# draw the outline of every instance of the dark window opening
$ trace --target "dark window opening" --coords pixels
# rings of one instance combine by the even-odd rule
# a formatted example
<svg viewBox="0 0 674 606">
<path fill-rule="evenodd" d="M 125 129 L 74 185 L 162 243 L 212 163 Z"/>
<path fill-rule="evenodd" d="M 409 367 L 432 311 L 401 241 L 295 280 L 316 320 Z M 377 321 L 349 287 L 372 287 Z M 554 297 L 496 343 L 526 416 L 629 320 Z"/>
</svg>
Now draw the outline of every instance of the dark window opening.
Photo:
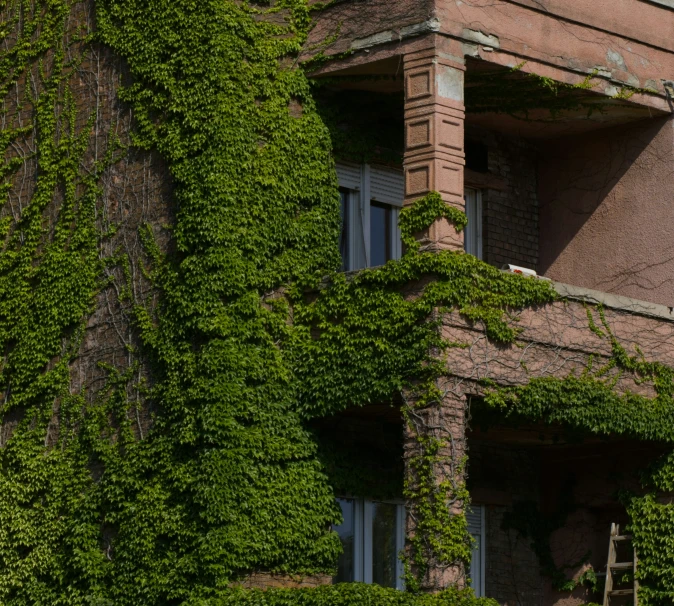
<svg viewBox="0 0 674 606">
<path fill-rule="evenodd" d="M 333 528 L 338 534 L 343 548 L 343 552 L 339 557 L 337 574 L 333 579 L 333 583 L 354 582 L 354 569 L 355 565 L 354 561 L 355 539 L 355 519 L 356 515 L 355 506 L 356 504 L 354 499 L 349 499 L 339 498 L 338 502 L 342 511 L 343 519 L 343 523 Z"/>
<path fill-rule="evenodd" d="M 340 238 L 339 245 L 342 262 L 342 271 L 346 271 L 350 268 L 349 249 L 349 231 L 350 227 L 349 206 L 349 194 L 347 190 L 340 188 L 340 204 L 341 226 Z"/>
<path fill-rule="evenodd" d="M 483 173 L 488 172 L 488 147 L 484 144 L 480 142 L 472 140 L 465 140 L 465 154 L 466 168 L 473 171 Z"/>
</svg>

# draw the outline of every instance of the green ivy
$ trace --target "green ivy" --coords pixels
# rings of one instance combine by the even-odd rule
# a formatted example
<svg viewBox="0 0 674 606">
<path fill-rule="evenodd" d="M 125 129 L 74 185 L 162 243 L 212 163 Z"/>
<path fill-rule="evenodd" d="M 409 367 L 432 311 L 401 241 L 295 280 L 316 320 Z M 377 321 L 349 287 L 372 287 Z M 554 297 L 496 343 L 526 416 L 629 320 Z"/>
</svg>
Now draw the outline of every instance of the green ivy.
<svg viewBox="0 0 674 606">
<path fill-rule="evenodd" d="M 334 153 L 337 158 L 358 163 L 369 163 L 376 162 L 398 166 L 402 164 L 404 149 L 404 101 L 401 93 L 376 93 L 367 91 L 349 90 L 336 92 L 329 89 L 329 85 L 334 83 L 334 78 L 321 78 L 314 82 L 315 96 L 319 113 L 323 121 L 329 129 Z"/>
<path fill-rule="evenodd" d="M 417 201 L 414 205 L 404 208 L 400 213 L 399 223 L 403 242 L 408 250 L 418 250 L 419 244 L 415 236 L 428 227 L 438 218 L 444 218 L 454 225 L 457 232 L 463 231 L 467 224 L 467 217 L 463 212 L 445 203 L 438 192 L 433 192 Z"/>
<path fill-rule="evenodd" d="M 470 590 L 449 589 L 436 595 L 417 595 L 377 586 L 352 583 L 310 589 L 292 590 L 285 589 L 261 591 L 232 590 L 223 597 L 212 600 L 198 600 L 190 602 L 185 606 L 336 606 L 496 606 L 496 601 L 485 598 L 476 598 Z"/>
<path fill-rule="evenodd" d="M 442 462 L 443 441 L 416 431 L 410 416 L 438 401 L 437 381 L 445 371 L 440 353 L 452 345 L 441 339 L 436 311 L 457 310 L 499 344 L 512 343 L 519 332 L 510 311 L 552 301 L 556 296 L 547 282 L 505 274 L 461 252 L 421 253 L 413 236 L 443 217 L 461 231 L 467 219 L 433 192 L 400 214 L 407 254 L 399 261 L 349 277 L 338 273 L 339 202 L 330 130 L 319 114 L 308 78 L 297 62 L 310 29 L 312 8 L 307 0 L 248 1 L 220 0 L 95 0 L 96 33 L 79 28 L 85 6 L 74 0 L 8 0 L 2 30 L 6 43 L 0 53 L 0 95 L 15 103 L 0 141 L 4 146 L 0 264 L 1 415 L 11 434 L 0 454 L 0 602 L 9 606 L 111 604 L 123 606 L 213 603 L 334 605 L 373 604 L 477 606 L 490 603 L 454 589 L 434 597 L 356 585 L 263 593 L 231 587 L 254 570 L 293 574 L 332 573 L 341 547 L 330 526 L 341 520 L 327 468 L 310 423 L 350 407 L 388 401 L 402 393 L 412 396 L 402 413 L 417 446 L 403 490 L 418 525 L 407 559 L 408 589 L 415 590 L 430 563 L 448 566 L 468 560 L 471 550 L 464 516 L 450 514 L 450 502 L 468 502 L 464 483 L 436 482 L 433 469 Z M 92 161 L 89 146 L 95 112 L 77 105 L 78 71 L 103 44 L 124 60 L 131 77 L 118 95 L 134 112 L 133 152 L 157 151 L 170 170 L 175 221 L 170 227 L 171 246 L 163 251 L 157 224 L 142 228 L 144 270 L 159 303 L 133 301 L 126 250 L 105 258 L 101 250 L 116 228 L 101 221 L 102 174 L 129 151 L 110 133 L 105 152 Z M 546 388 L 575 422 L 605 432 L 621 427 L 645 438 L 669 433 L 662 414 L 671 395 L 671 374 L 615 350 L 616 364 L 655 376 L 661 398 L 654 404 L 611 394 L 611 386 L 598 380 L 575 415 L 564 396 L 576 397 L 588 384 L 532 382 L 529 390 L 494 393 L 493 403 L 554 420 L 561 412 L 526 395 Z M 106 384 L 91 394 L 70 376 L 101 293 L 114 287 L 131 306 L 139 348 L 129 348 L 130 363 L 101 364 Z M 35 162 L 33 189 L 18 211 L 9 199 L 21 170 Z M 151 424 L 139 433 L 133 414 L 142 406 L 152 410 Z M 29 139 L 35 143 L 29 158 L 15 156 L 12 145 Z M 652 578 L 646 539 L 634 528 L 645 555 L 644 582 Z M 139 384 L 136 372 L 141 362 L 151 368 L 151 382 Z M 670 482 L 666 465 L 656 477 Z"/>
<path fill-rule="evenodd" d="M 96 39 L 69 30 L 81 6 L 64 0 L 15 1 L 17 19 L 4 25 L 19 32 L 19 41 L 3 55 L 5 94 L 31 70 L 42 70 L 44 91 L 29 100 L 36 120 L 29 126 L 4 131 L 6 145 L 29 133 L 37 138 L 38 183 L 20 217 L 6 215 L 4 248 L 0 254 L 3 344 L 4 420 L 19 419 L 2 457 L 0 514 L 0 600 L 6 604 L 62 603 L 169 604 L 215 593 L 255 569 L 304 574 L 332 571 L 341 547 L 330 527 L 340 516 L 307 419 L 334 413 L 350 405 L 389 398 L 424 368 L 436 332 L 424 321 L 441 291 L 408 306 L 396 289 L 416 274 L 469 271 L 470 258 L 449 256 L 442 262 L 427 255 L 346 282 L 339 274 L 313 305 L 305 303 L 304 291 L 338 267 L 339 205 L 329 132 L 317 114 L 306 75 L 285 58 L 298 54 L 310 25 L 309 8 L 303 0 L 286 0 L 273 6 L 217 1 L 192 3 L 99 0 Z M 153 379 L 144 396 L 155 412 L 142 440 L 131 421 L 134 406 L 127 396 L 136 366 L 105 366 L 109 381 L 93 398 L 73 386 L 69 371 L 100 292 L 110 285 L 105 269 L 129 266 L 121 250 L 110 259 L 100 258 L 100 244 L 109 236 L 97 220 L 101 172 L 126 152 L 112 137 L 104 159 L 86 167 L 91 117 L 80 115 L 68 85 L 95 43 L 108 45 L 125 59 L 133 79 L 119 96 L 135 110 L 135 148 L 159 151 L 169 165 L 178 212 L 172 230 L 175 252 L 166 256 L 159 248 L 154 225 L 142 230 L 147 256 L 146 273 L 160 297 L 156 308 L 136 302 L 134 317 L 141 349 L 130 353 L 149 362 Z M 351 325 L 339 354 L 345 364 L 339 369 L 331 352 L 340 331 L 332 316 L 342 305 Z M 5 169 L 5 192 L 11 192 L 13 172 L 23 165 L 10 158 Z M 372 373 L 364 374 L 363 357 L 351 355 L 356 347 L 370 352 Z M 315 364 L 330 355 L 335 375 L 324 375 Z M 325 338 L 311 335 L 316 323 L 326 325 Z M 506 326 L 497 313 L 488 320 L 497 330 Z M 130 284 L 116 283 L 122 297 L 130 297 Z M 371 326 L 363 326 L 362 305 L 368 308 Z M 375 357 L 386 350 L 389 360 L 380 366 Z M 483 288 L 469 288 L 468 293 L 483 297 Z M 390 305 L 376 308 L 376 297 Z M 285 26 L 275 16 L 284 12 Z"/>
<path fill-rule="evenodd" d="M 499 343 L 510 343 L 519 331 L 510 318 L 508 310 L 552 301 L 556 296 L 548 282 L 504 273 L 466 254 L 449 252 L 438 253 L 420 252 L 412 245 L 401 260 L 376 269 L 365 270 L 354 276 L 335 274 L 307 304 L 302 291 L 293 292 L 293 315 L 296 331 L 305 335 L 295 348 L 299 404 L 304 415 L 310 418 L 333 414 L 350 406 L 391 400 L 393 394 L 404 392 L 410 396 L 410 404 L 403 406 L 403 413 L 410 435 L 416 437 L 419 453 L 409 459 L 404 493 L 418 530 L 411 539 L 407 561 L 407 587 L 416 590 L 431 561 L 446 566 L 470 560 L 471 546 L 464 515 L 453 515 L 449 509 L 452 502 L 468 503 L 468 494 L 463 483 L 455 485 L 448 481 L 437 484 L 434 476 L 437 465 L 443 462 L 442 449 L 447 446 L 444 440 L 417 432 L 410 418 L 417 409 L 437 405 L 439 394 L 436 382 L 446 371 L 442 357 L 435 354 L 455 344 L 445 343 L 440 334 L 438 320 L 432 320 L 436 309 L 458 309 L 466 318 L 483 326 L 490 338 Z M 413 233 L 427 228 L 437 216 L 431 211 L 439 210 L 441 216 L 450 216 L 465 226 L 465 215 L 451 208 L 448 214 L 438 204 L 439 194 L 431 193 L 403 212 L 400 224 L 404 241 L 409 241 Z M 425 282 L 416 291 L 416 296 L 410 297 L 406 289 Z"/>
</svg>

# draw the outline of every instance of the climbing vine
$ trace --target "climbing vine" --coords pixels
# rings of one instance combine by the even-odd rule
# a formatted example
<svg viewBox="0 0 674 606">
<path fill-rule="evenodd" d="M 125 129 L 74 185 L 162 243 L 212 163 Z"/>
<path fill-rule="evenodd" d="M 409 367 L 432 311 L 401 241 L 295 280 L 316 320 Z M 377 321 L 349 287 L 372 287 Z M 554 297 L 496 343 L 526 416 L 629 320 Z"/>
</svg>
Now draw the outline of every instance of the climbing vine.
<svg viewBox="0 0 674 606">
<path fill-rule="evenodd" d="M 189 606 L 335 606 L 344 604 L 364 606 L 495 606 L 495 601 L 485 598 L 476 599 L 471 590 L 457 590 L 452 588 L 435 595 L 424 594 L 416 595 L 411 593 L 392 590 L 372 585 L 353 583 L 312 589 L 251 591 L 239 590 L 230 591 L 225 597 L 207 602 L 201 601 L 190 602 Z"/>
<path fill-rule="evenodd" d="M 348 285 L 341 276 L 310 305 L 303 294 L 337 267 L 338 200 L 329 133 L 318 116 L 305 74 L 286 58 L 299 52 L 309 26 L 310 7 L 298 0 L 265 4 L 97 1 L 95 34 L 86 28 L 89 4 L 59 0 L 18 0 L 5 8 L 9 50 L 3 55 L 6 114 L 20 123 L 28 102 L 35 120 L 3 131 L 6 145 L 4 247 L 2 253 L 4 424 L 10 431 L 2 452 L 4 498 L 0 506 L 0 599 L 6 604 L 63 603 L 168 604 L 213 595 L 253 570 L 307 574 L 332 571 L 341 545 L 329 526 L 339 521 L 339 512 L 305 420 L 396 393 L 416 370 L 427 375 L 428 345 L 438 340 L 424 322 L 429 300 L 406 306 L 394 288 L 436 262 L 429 256 L 365 276 Z M 106 239 L 114 238 L 116 227 L 99 220 L 107 208 L 100 183 L 103 173 L 131 152 L 111 133 L 102 156 L 90 134 L 99 117 L 78 106 L 72 87 L 92 60 L 92 49 L 103 43 L 125 59 L 132 79 L 116 93 L 134 111 L 133 152 L 156 151 L 166 160 L 173 186 L 175 224 L 142 226 L 144 275 L 156 297 L 137 298 L 130 255 L 123 247 L 102 255 Z M 137 338 L 126 345 L 130 358 L 100 363 L 105 385 L 92 393 L 71 373 L 91 329 L 92 315 L 111 289 L 132 318 Z M 339 349 L 344 357 L 358 344 L 372 351 L 388 348 L 389 365 L 356 386 L 357 358 L 326 378 L 317 368 L 318 358 L 329 355 L 335 331 L 316 340 L 310 331 L 317 322 L 333 325 L 334 309 L 343 306 L 349 322 L 357 320 L 359 304 L 368 308 L 372 326 Z M 11 208 L 20 168 L 38 184 L 18 208 Z M 34 141 L 38 152 L 18 160 L 11 151 L 22 136 Z M 401 316 L 394 324 L 368 298 L 378 287 L 390 311 Z M 150 381 L 137 375 L 140 362 L 150 367 Z M 389 347 L 375 329 L 388 323 Z M 33 77 L 41 84 L 37 91 L 19 85 Z M 9 97 L 12 90 L 26 90 L 26 101 Z M 169 226 L 172 246 L 161 246 Z"/>
<path fill-rule="evenodd" d="M 400 225 L 407 251 L 401 260 L 348 277 L 338 273 L 339 204 L 331 132 L 317 108 L 310 83 L 298 61 L 318 6 L 303 0 L 264 2 L 145 0 L 8 0 L 2 7 L 3 41 L 0 64 L 4 156 L 0 232 L 0 339 L 3 355 L 0 371 L 0 602 L 13 606 L 39 604 L 162 604 L 201 603 L 466 605 L 488 604 L 466 591 L 450 590 L 435 597 L 416 594 L 431 568 L 461 566 L 471 557 L 464 512 L 468 499 L 450 437 L 429 427 L 426 414 L 442 401 L 443 354 L 451 347 L 439 331 L 442 312 L 456 310 L 498 344 L 511 344 L 519 333 L 509 311 L 554 300 L 549 283 L 505 274 L 463 253 L 420 251 L 414 236 L 441 218 L 462 230 L 467 219 L 433 192 L 401 213 Z M 406 431 L 416 444 L 403 489 L 415 527 L 406 556 L 408 593 L 358 585 L 260 594 L 235 587 L 255 571 L 297 575 L 332 574 L 341 546 L 331 528 L 341 517 L 310 421 L 353 407 L 400 396 Z M 553 420 L 560 416 L 596 431 L 629 431 L 641 437 L 669 436 L 672 372 L 622 353 L 615 341 L 615 365 L 655 380 L 660 401 L 617 396 L 596 372 L 562 382 L 533 381 L 521 390 L 493 391 L 490 404 Z M 110 212 L 125 201 L 106 195 L 105 181 L 123 180 L 115 171 L 120 164 L 155 154 L 163 159 L 171 187 L 169 220 L 144 223 L 137 232 L 142 252 L 125 245 Z M 95 77 L 89 90 L 96 107 L 79 103 L 87 75 L 100 73 L 101 49 L 110 49 L 124 62 L 107 97 Z M 101 355 L 91 375 L 82 364 L 83 353 L 107 349 L 91 335 L 105 323 L 123 337 L 123 355 Z M 634 523 L 635 539 L 645 557 L 644 582 L 656 571 L 647 526 Z M 661 504 L 637 498 L 630 506 L 654 516 Z M 122 126 L 118 101 L 133 114 L 132 128 Z M 665 464 L 653 476 L 660 486 L 672 484 Z M 122 334 L 114 314 L 123 315 L 132 339 Z M 545 405 L 534 395 L 547 389 Z"/>
<path fill-rule="evenodd" d="M 300 402 L 307 416 L 331 414 L 348 406 L 389 400 L 394 393 L 404 393 L 403 413 L 409 434 L 419 446 L 410 460 L 404 492 L 416 528 L 407 557 L 407 586 L 411 589 L 420 588 L 430 567 L 447 567 L 470 560 L 471 546 L 464 513 L 468 500 L 464 482 L 456 480 L 461 474 L 462 461 L 454 462 L 450 436 L 428 432 L 423 412 L 437 406 L 443 398 L 439 381 L 446 371 L 441 352 L 458 344 L 446 343 L 439 330 L 440 315 L 433 313 L 440 309 L 457 309 L 467 318 L 484 326 L 491 340 L 510 344 L 518 332 L 508 317 L 507 310 L 551 301 L 555 295 L 548 283 L 503 273 L 471 256 L 452 252 L 439 253 L 419 252 L 413 235 L 429 227 L 438 217 L 450 218 L 459 231 L 466 223 L 465 214 L 446 206 L 437 193 L 432 193 L 401 212 L 400 224 L 403 241 L 408 244 L 408 252 L 401 260 L 377 269 L 366 270 L 351 278 L 337 273 L 309 305 L 302 304 L 300 292 L 294 306 L 295 329 L 306 331 L 307 339 L 300 344 L 297 379 L 301 387 Z M 410 297 L 406 289 L 419 283 L 429 275 L 435 280 L 416 290 L 416 296 Z M 455 465 L 454 472 L 439 480 L 446 465 Z"/>
</svg>

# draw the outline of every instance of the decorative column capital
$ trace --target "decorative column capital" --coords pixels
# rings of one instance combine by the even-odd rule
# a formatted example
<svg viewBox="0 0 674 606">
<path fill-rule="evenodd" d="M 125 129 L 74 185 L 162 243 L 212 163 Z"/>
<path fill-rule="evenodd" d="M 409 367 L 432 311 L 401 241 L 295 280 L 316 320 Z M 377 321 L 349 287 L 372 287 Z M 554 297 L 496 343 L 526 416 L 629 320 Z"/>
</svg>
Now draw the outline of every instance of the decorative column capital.
<svg viewBox="0 0 674 606">
<path fill-rule="evenodd" d="M 403 59 L 405 79 L 405 110 L 430 104 L 439 103 L 464 112 L 464 79 L 465 65 L 434 49 L 428 49 L 405 55 Z"/>
</svg>

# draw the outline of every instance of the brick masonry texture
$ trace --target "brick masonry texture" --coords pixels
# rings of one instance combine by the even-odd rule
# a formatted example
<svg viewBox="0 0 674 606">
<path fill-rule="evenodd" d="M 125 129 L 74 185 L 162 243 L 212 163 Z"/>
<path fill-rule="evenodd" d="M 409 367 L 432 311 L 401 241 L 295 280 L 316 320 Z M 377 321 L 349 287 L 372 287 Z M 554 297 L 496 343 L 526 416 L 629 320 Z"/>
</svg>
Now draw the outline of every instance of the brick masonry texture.
<svg viewBox="0 0 674 606">
<path fill-rule="evenodd" d="M 466 137 L 488 147 L 488 167 L 490 176 L 499 177 L 503 184 L 503 189 L 482 189 L 483 199 L 483 224 L 484 260 L 493 265 L 500 267 L 507 262 L 533 269 L 537 268 L 539 256 L 537 180 L 536 175 L 536 148 L 533 144 L 523 139 L 511 137 L 473 127 L 467 128 Z"/>
</svg>

